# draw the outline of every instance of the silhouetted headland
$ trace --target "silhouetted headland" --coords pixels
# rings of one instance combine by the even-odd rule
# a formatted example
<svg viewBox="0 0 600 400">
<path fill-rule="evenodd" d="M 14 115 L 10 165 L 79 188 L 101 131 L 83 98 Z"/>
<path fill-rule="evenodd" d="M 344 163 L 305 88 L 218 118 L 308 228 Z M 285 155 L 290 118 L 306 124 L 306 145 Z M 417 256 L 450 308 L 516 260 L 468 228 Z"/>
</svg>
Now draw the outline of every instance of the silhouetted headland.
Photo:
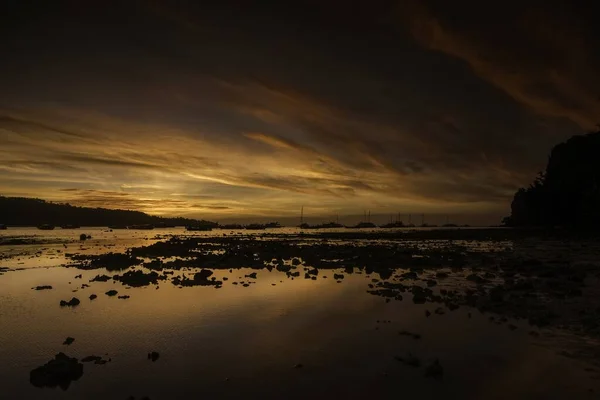
<svg viewBox="0 0 600 400">
<path fill-rule="evenodd" d="M 557 145 L 552 149 L 545 172 L 540 173 L 531 185 L 527 188 L 520 188 L 515 194 L 511 207 L 511 216 L 504 219 L 505 225 L 518 227 L 531 226 L 586 228 L 595 227 L 600 224 L 600 156 L 600 130 L 589 134 L 573 136 L 565 142 Z"/>
<path fill-rule="evenodd" d="M 168 218 L 153 216 L 137 211 L 100 208 L 89 208 L 49 202 L 40 199 L 9 197 L 0 196 L 0 220 L 6 226 L 36 226 L 42 229 L 49 229 L 59 225 L 65 229 L 73 229 L 80 226 L 108 226 L 112 229 L 119 229 L 130 227 L 137 229 L 144 229 L 144 227 L 164 227 L 196 225 L 209 226 L 217 226 L 214 222 L 184 218 Z"/>
</svg>

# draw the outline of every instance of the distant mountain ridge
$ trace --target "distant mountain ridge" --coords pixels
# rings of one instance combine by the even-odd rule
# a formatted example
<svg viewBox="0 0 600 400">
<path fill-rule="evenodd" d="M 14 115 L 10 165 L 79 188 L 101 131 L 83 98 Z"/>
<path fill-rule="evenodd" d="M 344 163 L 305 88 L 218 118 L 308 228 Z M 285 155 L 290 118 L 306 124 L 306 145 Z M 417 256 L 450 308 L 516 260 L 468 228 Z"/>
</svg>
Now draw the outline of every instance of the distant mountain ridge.
<svg viewBox="0 0 600 400">
<path fill-rule="evenodd" d="M 65 225 L 94 226 L 125 225 L 154 224 L 182 226 L 189 225 L 199 225 L 216 226 L 217 224 L 209 221 L 177 217 L 173 218 L 153 216 L 139 211 L 113 209 L 81 207 L 58 203 L 49 202 L 41 199 L 17 197 L 8 197 L 0 196 L 0 224 L 5 224 L 9 226 L 35 226 L 46 224 L 58 226 Z"/>
</svg>

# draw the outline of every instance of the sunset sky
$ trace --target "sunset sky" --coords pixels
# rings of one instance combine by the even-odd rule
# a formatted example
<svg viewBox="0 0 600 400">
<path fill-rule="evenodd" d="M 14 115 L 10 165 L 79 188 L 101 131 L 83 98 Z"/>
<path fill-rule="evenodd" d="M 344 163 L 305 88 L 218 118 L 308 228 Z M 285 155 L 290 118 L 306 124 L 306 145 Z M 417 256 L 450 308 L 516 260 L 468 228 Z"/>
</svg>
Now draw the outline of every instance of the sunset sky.
<svg viewBox="0 0 600 400">
<path fill-rule="evenodd" d="M 469 214 L 483 223 L 496 223 L 509 212 L 511 197 L 519 186 L 527 185 L 544 165 L 552 145 L 593 128 L 600 120 L 600 55 L 597 17 L 591 10 L 577 9 L 568 2 L 483 2 L 419 1 L 293 1 L 255 7 L 248 2 L 221 1 L 215 6 L 155 0 L 151 1 L 91 1 L 3 2 L 0 11 L 0 195 L 36 197 L 86 206 L 135 209 L 155 214 L 219 219 L 254 216 L 297 216 L 302 205 L 310 215 L 360 214 L 367 208 L 374 214 L 406 213 Z"/>
</svg>

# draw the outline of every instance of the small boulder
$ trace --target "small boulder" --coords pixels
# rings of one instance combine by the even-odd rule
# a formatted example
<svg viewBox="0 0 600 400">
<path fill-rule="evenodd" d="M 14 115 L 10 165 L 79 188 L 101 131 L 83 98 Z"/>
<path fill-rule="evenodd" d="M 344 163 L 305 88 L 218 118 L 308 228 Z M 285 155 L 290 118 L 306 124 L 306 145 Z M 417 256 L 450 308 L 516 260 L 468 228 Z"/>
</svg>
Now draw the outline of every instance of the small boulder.
<svg viewBox="0 0 600 400">
<path fill-rule="evenodd" d="M 119 293 L 115 290 L 110 290 L 105 293 L 106 295 L 111 297 L 116 295 Z"/>
<path fill-rule="evenodd" d="M 74 297 L 72 299 L 68 301 L 62 300 L 60 302 L 60 306 L 63 307 L 67 306 L 72 307 L 78 306 L 80 304 L 80 300 Z"/>
<path fill-rule="evenodd" d="M 148 359 L 154 362 L 158 360 L 160 356 L 158 352 L 153 351 L 149 353 L 148 354 Z"/>
<path fill-rule="evenodd" d="M 49 387 L 54 388 L 58 386 L 65 390 L 67 390 L 71 382 L 79 379 L 83 374 L 83 364 L 79 363 L 76 358 L 71 358 L 63 353 L 58 353 L 55 358 L 44 365 L 34 369 L 30 373 L 30 382 L 33 386 L 40 387 Z"/>
<path fill-rule="evenodd" d="M 443 368 L 440 364 L 438 359 L 435 359 L 433 363 L 429 365 L 425 368 L 424 376 L 433 378 L 437 379 L 441 379 L 443 376 Z"/>
<path fill-rule="evenodd" d="M 37 286 L 32 289 L 36 290 L 49 290 L 53 289 L 53 287 L 49 285 L 44 285 L 40 286 Z"/>
<path fill-rule="evenodd" d="M 81 362 L 86 362 L 84 363 L 91 362 L 95 362 L 95 363 L 102 360 L 102 357 L 93 355 L 89 356 L 87 356 L 82 359 L 81 358 Z"/>
<path fill-rule="evenodd" d="M 75 340 L 75 339 L 71 337 L 67 337 L 63 343 L 63 345 L 71 345 Z"/>
</svg>

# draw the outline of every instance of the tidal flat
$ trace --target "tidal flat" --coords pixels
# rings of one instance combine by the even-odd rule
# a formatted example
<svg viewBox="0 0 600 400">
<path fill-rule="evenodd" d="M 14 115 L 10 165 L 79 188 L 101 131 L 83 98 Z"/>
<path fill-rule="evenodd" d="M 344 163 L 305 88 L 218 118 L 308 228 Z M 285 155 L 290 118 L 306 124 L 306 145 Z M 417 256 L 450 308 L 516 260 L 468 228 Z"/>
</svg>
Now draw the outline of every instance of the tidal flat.
<svg viewBox="0 0 600 400">
<path fill-rule="evenodd" d="M 145 231 L 86 228 L 45 232 L 24 228 L 0 232 L 0 371 L 4 394 L 10 399 L 130 399 L 249 398 L 378 398 L 391 397 L 486 399 L 525 398 L 529 399 L 596 398 L 600 395 L 600 244 L 595 240 L 505 229 L 300 230 L 292 227 L 257 232 L 222 230 L 189 233 L 180 228 Z M 92 238 L 80 241 L 81 232 Z"/>
</svg>

